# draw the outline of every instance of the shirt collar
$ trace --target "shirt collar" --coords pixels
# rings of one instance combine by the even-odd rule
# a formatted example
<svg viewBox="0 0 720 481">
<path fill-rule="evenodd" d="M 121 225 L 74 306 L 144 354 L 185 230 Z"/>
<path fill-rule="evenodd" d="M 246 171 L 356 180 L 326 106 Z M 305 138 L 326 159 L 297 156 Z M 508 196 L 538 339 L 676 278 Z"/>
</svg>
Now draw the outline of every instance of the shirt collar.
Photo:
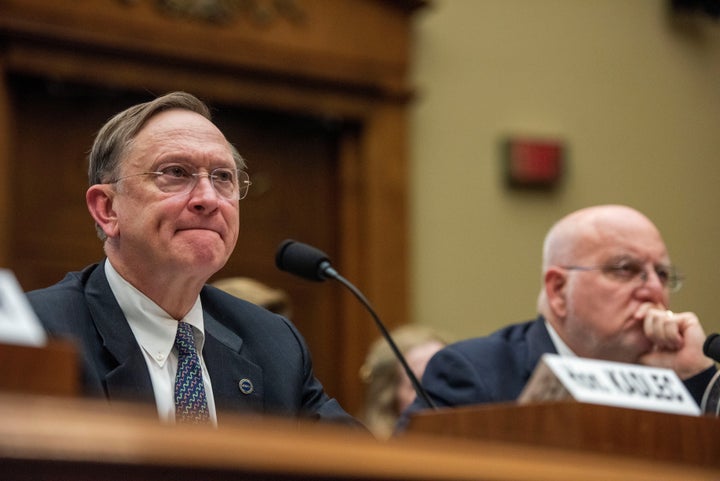
<svg viewBox="0 0 720 481">
<path fill-rule="evenodd" d="M 567 345 L 562 339 L 550 323 L 545 319 L 545 325 L 558 354 L 563 356 L 567 356 L 576 357 L 576 355 Z"/>
<path fill-rule="evenodd" d="M 138 343 L 157 364 L 162 367 L 173 349 L 178 320 L 174 319 L 158 305 L 126 280 L 115 270 L 108 259 L 105 263 L 105 273 L 112 291 L 118 302 Z M 192 308 L 180 321 L 186 322 L 192 325 L 198 352 L 202 352 L 204 341 L 204 324 L 201 301 L 199 295 Z"/>
</svg>

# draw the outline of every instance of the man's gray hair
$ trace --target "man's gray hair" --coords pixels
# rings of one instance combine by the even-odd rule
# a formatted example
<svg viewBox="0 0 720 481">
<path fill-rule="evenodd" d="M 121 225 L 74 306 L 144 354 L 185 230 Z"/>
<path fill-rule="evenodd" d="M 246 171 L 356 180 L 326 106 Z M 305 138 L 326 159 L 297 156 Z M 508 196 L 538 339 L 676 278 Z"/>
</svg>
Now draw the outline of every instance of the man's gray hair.
<svg viewBox="0 0 720 481">
<path fill-rule="evenodd" d="M 181 109 L 197 113 L 211 121 L 211 114 L 207 105 L 191 94 L 184 92 L 172 92 L 148 102 L 135 105 L 119 113 L 113 117 L 101 128 L 96 137 L 89 155 L 88 177 L 90 186 L 110 181 L 115 178 L 121 161 L 127 153 L 135 137 L 145 124 L 153 117 L 162 112 L 173 109 Z M 245 169 L 245 161 L 233 146 L 229 144 L 238 169 Z"/>
</svg>

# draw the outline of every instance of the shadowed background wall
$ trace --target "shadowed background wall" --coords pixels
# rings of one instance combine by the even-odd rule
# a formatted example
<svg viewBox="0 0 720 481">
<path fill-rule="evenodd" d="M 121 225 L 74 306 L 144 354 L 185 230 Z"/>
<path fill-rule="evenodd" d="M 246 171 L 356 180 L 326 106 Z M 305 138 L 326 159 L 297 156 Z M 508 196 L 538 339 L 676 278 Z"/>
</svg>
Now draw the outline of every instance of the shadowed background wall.
<svg viewBox="0 0 720 481">
<path fill-rule="evenodd" d="M 412 116 L 411 279 L 411 313 L 415 321 L 444 329 L 462 337 L 485 334 L 506 323 L 533 318 L 540 284 L 541 245 L 545 232 L 556 219 L 577 208 L 600 203 L 623 203 L 639 209 L 653 219 L 662 231 L 673 260 L 687 276 L 684 288 L 671 299 L 674 311 L 695 310 L 708 331 L 720 330 L 717 300 L 720 284 L 720 161 L 720 21 L 700 17 L 684 18 L 671 14 L 669 2 L 661 0 L 437 0 L 416 19 L 413 81 L 418 90 Z M 568 167 L 561 185 L 550 192 L 515 191 L 504 187 L 499 158 L 499 140 L 506 134 L 556 137 L 564 141 L 568 151 Z"/>
</svg>

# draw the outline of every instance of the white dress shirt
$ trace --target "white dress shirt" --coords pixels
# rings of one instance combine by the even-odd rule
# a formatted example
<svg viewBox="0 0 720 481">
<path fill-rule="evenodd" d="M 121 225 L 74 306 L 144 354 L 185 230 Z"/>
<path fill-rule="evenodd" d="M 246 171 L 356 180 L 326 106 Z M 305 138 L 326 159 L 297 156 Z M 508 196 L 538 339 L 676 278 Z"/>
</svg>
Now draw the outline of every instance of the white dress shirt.
<svg viewBox="0 0 720 481">
<path fill-rule="evenodd" d="M 566 356 L 577 357 L 575 353 L 567 346 L 556 331 L 546 319 L 545 324 L 551 339 L 559 355 Z"/>
<path fill-rule="evenodd" d="M 178 321 L 188 322 L 193 328 L 196 347 L 200 360 L 205 391 L 211 419 L 216 425 L 217 419 L 211 381 L 202 354 L 204 342 L 204 325 L 202 307 L 199 296 L 186 316 L 179 320 L 173 318 L 159 306 L 119 275 L 108 259 L 105 263 L 105 272 L 111 289 L 126 318 L 135 338 L 143 353 L 149 372 L 160 419 L 167 422 L 173 422 L 175 418 L 174 386 L 178 363 L 178 354 L 174 344 Z"/>
</svg>

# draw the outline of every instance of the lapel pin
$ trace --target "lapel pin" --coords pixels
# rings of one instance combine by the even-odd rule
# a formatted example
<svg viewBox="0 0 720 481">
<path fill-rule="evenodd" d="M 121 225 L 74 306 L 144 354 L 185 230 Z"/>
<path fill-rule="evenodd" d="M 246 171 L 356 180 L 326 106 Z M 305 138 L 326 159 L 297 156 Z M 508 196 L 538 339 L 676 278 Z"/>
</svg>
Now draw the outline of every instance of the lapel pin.
<svg viewBox="0 0 720 481">
<path fill-rule="evenodd" d="M 254 387 L 252 383 L 249 379 L 245 378 L 244 378 L 239 381 L 238 385 L 241 392 L 246 395 L 250 394 L 254 391 Z"/>
</svg>

